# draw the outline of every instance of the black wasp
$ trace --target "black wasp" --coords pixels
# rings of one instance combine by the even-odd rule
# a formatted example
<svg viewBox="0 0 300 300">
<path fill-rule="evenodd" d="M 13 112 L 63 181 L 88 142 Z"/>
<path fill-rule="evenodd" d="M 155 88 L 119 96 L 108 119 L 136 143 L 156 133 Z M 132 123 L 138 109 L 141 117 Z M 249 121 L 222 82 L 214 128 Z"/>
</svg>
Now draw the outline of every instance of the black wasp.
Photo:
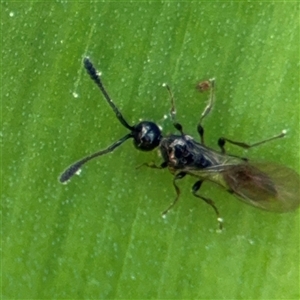
<svg viewBox="0 0 300 300">
<path fill-rule="evenodd" d="M 210 99 L 201 116 L 197 128 L 200 138 L 200 142 L 195 141 L 191 136 L 185 134 L 181 125 L 177 122 L 174 101 L 170 88 L 166 85 L 171 98 L 171 116 L 174 126 L 180 133 L 164 136 L 156 123 L 149 121 L 143 121 L 133 126 L 129 125 L 104 88 L 98 72 L 88 58 L 84 58 L 84 66 L 91 78 L 99 87 L 107 102 L 113 110 L 121 124 L 128 129 L 129 133 L 105 149 L 90 155 L 74 163 L 63 172 L 59 179 L 62 184 L 68 181 L 73 175 L 79 171 L 82 165 L 94 158 L 111 152 L 132 137 L 135 148 L 142 151 L 150 151 L 158 147 L 161 153 L 163 161 L 161 165 L 157 166 L 153 163 L 142 164 L 149 167 L 161 169 L 168 168 L 173 175 L 173 183 L 176 193 L 176 197 L 169 207 L 163 212 L 163 216 L 175 205 L 179 198 L 181 192 L 176 182 L 188 175 L 195 177 L 197 181 L 192 188 L 193 195 L 203 200 L 213 208 L 217 216 L 220 228 L 222 228 L 222 220 L 217 208 L 212 200 L 197 193 L 205 180 L 211 181 L 222 187 L 246 203 L 265 210 L 279 213 L 295 210 L 299 205 L 299 189 L 300 183 L 299 174 L 287 167 L 272 163 L 253 163 L 244 158 L 229 155 L 225 154 L 225 143 L 227 142 L 247 149 L 284 136 L 285 132 L 260 142 L 250 145 L 225 138 L 220 138 L 217 142 L 222 151 L 218 152 L 204 145 L 204 130 L 201 123 L 204 118 L 210 111 L 214 102 L 214 91 L 215 79 L 206 81 L 206 86 L 210 88 Z"/>
</svg>

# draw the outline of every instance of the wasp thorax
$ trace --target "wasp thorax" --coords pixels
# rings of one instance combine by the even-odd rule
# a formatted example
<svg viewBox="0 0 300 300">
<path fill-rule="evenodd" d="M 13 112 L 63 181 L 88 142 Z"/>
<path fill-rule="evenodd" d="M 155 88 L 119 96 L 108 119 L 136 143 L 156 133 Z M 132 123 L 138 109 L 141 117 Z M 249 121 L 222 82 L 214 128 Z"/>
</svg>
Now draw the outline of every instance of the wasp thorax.
<svg viewBox="0 0 300 300">
<path fill-rule="evenodd" d="M 134 128 L 132 132 L 134 141 L 134 146 L 138 149 L 144 151 L 150 151 L 158 147 L 161 139 L 162 138 L 161 131 L 157 125 L 155 123 L 147 121 L 143 121 L 138 124 L 134 126 Z"/>
</svg>

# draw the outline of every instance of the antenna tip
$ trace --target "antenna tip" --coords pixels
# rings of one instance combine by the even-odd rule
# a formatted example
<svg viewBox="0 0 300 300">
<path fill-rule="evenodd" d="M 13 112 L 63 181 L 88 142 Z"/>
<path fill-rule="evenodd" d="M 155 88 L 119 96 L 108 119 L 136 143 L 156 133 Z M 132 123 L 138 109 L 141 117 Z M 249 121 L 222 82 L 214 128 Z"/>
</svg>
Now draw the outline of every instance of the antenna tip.
<svg viewBox="0 0 300 300">
<path fill-rule="evenodd" d="M 84 67 L 88 70 L 92 69 L 93 67 L 93 65 L 89 58 L 90 57 L 84 57 L 83 61 Z"/>
<path fill-rule="evenodd" d="M 72 165 L 64 171 L 60 177 L 59 178 L 60 183 L 65 184 L 69 181 L 72 176 L 76 174 L 77 175 L 79 175 L 81 173 L 81 169 L 80 168 L 82 164 L 83 163 L 79 162 Z"/>
</svg>

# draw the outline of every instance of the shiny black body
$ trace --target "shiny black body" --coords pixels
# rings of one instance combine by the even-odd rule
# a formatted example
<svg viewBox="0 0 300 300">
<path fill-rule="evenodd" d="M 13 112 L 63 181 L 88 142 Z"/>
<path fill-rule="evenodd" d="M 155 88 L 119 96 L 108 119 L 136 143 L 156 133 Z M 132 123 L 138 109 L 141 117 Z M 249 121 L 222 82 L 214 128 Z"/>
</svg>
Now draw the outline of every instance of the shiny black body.
<svg viewBox="0 0 300 300">
<path fill-rule="evenodd" d="M 250 145 L 240 142 L 233 141 L 223 137 L 218 140 L 218 145 L 222 151 L 218 152 L 205 146 L 204 139 L 204 130 L 201 123 L 211 110 L 214 100 L 214 79 L 205 82 L 206 90 L 210 89 L 210 99 L 201 116 L 197 128 L 200 138 L 200 142 L 185 134 L 181 125 L 175 119 L 176 114 L 173 96 L 168 86 L 166 86 L 171 96 L 171 109 L 170 113 L 174 126 L 179 133 L 163 136 L 161 130 L 157 124 L 151 121 L 143 121 L 133 126 L 129 125 L 106 91 L 98 73 L 89 59 L 85 57 L 84 66 L 91 78 L 99 88 L 121 124 L 128 129 L 129 133 L 105 149 L 90 155 L 74 163 L 63 172 L 59 179 L 61 183 L 67 182 L 73 175 L 77 173 L 85 163 L 96 157 L 112 152 L 127 140 L 131 138 L 136 149 L 143 151 L 151 151 L 157 147 L 160 151 L 163 162 L 158 166 L 153 163 L 145 163 L 144 166 L 159 169 L 168 168 L 173 175 L 173 183 L 176 193 L 176 198 L 163 213 L 164 216 L 175 204 L 179 198 L 181 192 L 176 182 L 187 175 L 194 176 L 197 180 L 192 188 L 193 195 L 209 204 L 215 211 L 218 218 L 219 225 L 222 229 L 222 219 L 217 208 L 212 200 L 197 193 L 204 181 L 211 181 L 222 187 L 246 203 L 259 208 L 275 212 L 283 212 L 295 210 L 299 206 L 300 200 L 299 192 L 300 180 L 299 175 L 290 168 L 272 163 L 253 163 L 244 158 L 227 155 L 224 147 L 227 142 L 247 149 L 284 136 L 285 132 L 260 142 Z"/>
<path fill-rule="evenodd" d="M 175 171 L 180 170 L 196 169 L 199 170 L 211 167 L 220 164 L 223 159 L 223 155 L 220 154 L 211 149 L 208 148 L 196 141 L 191 137 L 187 135 L 169 135 L 162 139 L 159 146 L 161 154 L 163 159 L 170 169 Z"/>
</svg>

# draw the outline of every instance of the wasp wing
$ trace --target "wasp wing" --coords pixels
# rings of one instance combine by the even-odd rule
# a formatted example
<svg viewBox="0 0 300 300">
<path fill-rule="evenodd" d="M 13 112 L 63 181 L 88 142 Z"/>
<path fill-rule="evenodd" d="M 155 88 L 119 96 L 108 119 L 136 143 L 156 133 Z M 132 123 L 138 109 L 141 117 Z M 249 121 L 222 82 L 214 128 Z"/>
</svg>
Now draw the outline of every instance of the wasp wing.
<svg viewBox="0 0 300 300">
<path fill-rule="evenodd" d="M 208 180 L 216 183 L 222 186 L 234 195 L 244 202 L 253 206 L 269 211 L 282 213 L 295 210 L 300 205 L 300 177 L 295 171 L 287 167 L 281 165 L 270 163 L 254 163 L 244 162 L 240 160 L 232 159 L 228 159 L 228 161 L 218 165 L 203 169 L 197 169 L 189 168 L 185 170 L 188 174 L 198 177 L 203 180 Z"/>
</svg>

